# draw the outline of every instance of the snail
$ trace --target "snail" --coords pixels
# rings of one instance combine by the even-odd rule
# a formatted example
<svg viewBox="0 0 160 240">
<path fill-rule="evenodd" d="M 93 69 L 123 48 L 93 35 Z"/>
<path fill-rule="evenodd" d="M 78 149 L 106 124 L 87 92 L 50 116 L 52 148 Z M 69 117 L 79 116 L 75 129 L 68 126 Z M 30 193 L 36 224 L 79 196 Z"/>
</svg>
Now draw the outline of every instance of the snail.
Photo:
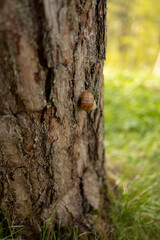
<svg viewBox="0 0 160 240">
<path fill-rule="evenodd" d="M 88 112 L 97 108 L 96 103 L 94 99 L 94 96 L 88 91 L 86 90 L 82 92 L 81 97 L 81 107 L 83 110 L 88 111 Z"/>
</svg>

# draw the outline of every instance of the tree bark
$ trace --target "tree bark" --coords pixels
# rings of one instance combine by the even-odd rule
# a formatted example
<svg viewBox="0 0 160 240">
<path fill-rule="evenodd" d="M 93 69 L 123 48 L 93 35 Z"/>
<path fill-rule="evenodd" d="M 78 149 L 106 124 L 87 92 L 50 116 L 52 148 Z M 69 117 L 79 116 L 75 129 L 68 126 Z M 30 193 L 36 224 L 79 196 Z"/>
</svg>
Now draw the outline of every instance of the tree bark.
<svg viewBox="0 0 160 240">
<path fill-rule="evenodd" d="M 17 224 L 25 225 L 20 234 L 27 239 L 38 239 L 43 224 L 49 222 L 50 228 L 55 228 L 60 223 L 62 229 L 65 225 L 78 227 L 80 231 L 107 230 L 106 218 L 105 175 L 103 137 L 104 133 L 103 122 L 103 62 L 105 55 L 106 1 L 100 0 L 1 0 L 0 5 L 0 193 L 1 197 L 0 206 L 12 225 Z M 81 93 L 85 88 L 93 93 L 97 105 L 97 109 L 88 113 L 80 109 L 79 103 Z"/>
</svg>

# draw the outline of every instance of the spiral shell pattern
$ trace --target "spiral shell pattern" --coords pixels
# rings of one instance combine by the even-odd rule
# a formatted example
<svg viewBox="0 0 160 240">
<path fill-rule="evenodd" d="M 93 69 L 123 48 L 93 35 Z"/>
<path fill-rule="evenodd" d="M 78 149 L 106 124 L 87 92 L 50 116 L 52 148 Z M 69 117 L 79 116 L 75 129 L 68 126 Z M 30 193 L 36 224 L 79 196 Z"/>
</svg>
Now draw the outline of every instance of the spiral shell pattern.
<svg viewBox="0 0 160 240">
<path fill-rule="evenodd" d="M 85 90 L 86 91 L 82 92 L 81 97 L 81 108 L 86 111 L 90 111 L 94 109 L 95 109 L 96 104 L 94 100 L 94 96 L 89 91 Z"/>
</svg>

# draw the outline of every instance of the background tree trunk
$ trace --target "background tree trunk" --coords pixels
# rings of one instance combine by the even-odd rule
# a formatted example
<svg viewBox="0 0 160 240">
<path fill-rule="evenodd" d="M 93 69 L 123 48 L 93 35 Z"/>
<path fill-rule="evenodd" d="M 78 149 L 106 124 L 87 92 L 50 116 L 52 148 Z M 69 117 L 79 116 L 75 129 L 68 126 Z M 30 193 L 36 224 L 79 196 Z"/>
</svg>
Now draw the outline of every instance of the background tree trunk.
<svg viewBox="0 0 160 240">
<path fill-rule="evenodd" d="M 52 216 L 50 226 L 54 227 L 61 222 L 61 228 L 66 225 L 71 226 L 77 226 L 82 231 L 105 228 L 106 205 L 104 192 L 105 186 L 105 174 L 103 136 L 104 132 L 103 125 L 103 61 L 105 57 L 105 46 L 106 2 L 101 0 L 1 0 L 0 5 L 0 166 L 0 192 L 1 196 L 0 207 L 7 216 L 11 224 L 22 224 L 26 227 L 22 231 L 22 236 L 28 239 L 37 239 L 43 224 Z M 85 89 L 91 91 L 95 97 L 98 108 L 94 111 L 87 113 L 79 108 L 79 100 L 81 93 Z"/>
</svg>

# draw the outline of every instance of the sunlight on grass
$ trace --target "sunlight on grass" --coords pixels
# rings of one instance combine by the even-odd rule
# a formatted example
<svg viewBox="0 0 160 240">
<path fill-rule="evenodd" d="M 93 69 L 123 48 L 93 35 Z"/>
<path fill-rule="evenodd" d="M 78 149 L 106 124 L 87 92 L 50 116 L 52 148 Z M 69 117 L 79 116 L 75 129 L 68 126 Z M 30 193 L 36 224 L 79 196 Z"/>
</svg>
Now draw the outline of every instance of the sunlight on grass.
<svg viewBox="0 0 160 240">
<path fill-rule="evenodd" d="M 120 240 L 137 239 L 159 239 L 160 233 L 160 205 L 159 201 L 160 197 L 159 185 L 160 179 L 160 143 L 159 139 L 160 131 L 160 96 L 159 92 L 160 84 L 160 79 L 154 78 L 150 75 L 125 71 L 113 71 L 104 69 L 105 83 L 105 93 L 104 97 L 105 105 L 104 115 L 105 119 L 105 144 L 107 156 L 108 176 L 110 184 L 110 197 L 112 204 L 111 216 L 116 232 L 116 239 Z"/>
</svg>

